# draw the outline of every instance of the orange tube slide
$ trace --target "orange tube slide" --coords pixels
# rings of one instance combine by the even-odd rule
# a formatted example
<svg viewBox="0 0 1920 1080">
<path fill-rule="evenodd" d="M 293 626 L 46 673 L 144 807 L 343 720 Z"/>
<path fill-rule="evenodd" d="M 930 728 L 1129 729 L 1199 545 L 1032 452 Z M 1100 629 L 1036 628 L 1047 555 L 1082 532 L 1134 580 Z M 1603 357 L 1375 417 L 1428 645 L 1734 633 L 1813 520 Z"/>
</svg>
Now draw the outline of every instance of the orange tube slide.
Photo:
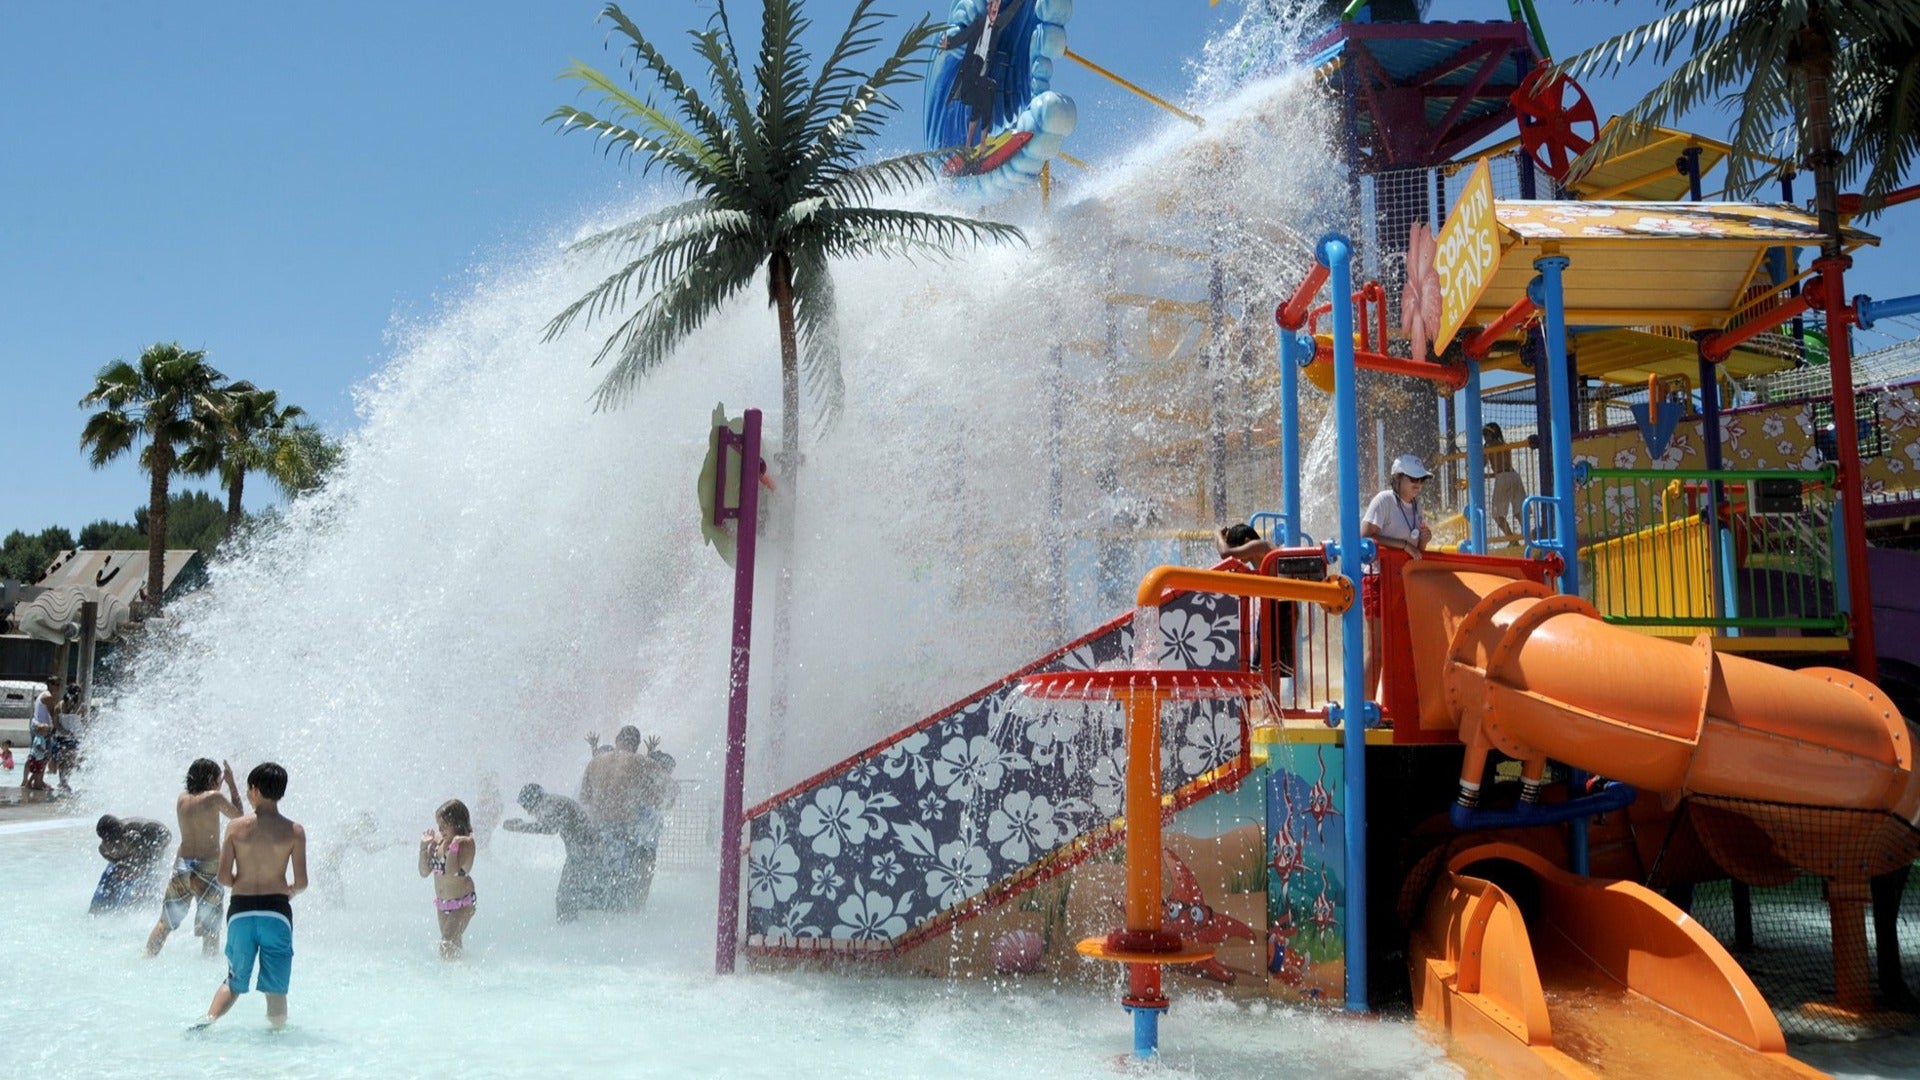
<svg viewBox="0 0 1920 1080">
<path fill-rule="evenodd" d="M 1448 565 L 1413 562 L 1404 575 L 1424 727 L 1453 726 L 1468 749 L 1461 782 L 1463 802 L 1475 799 L 1489 750 L 1497 750 L 1523 762 L 1522 778 L 1538 779 L 1549 757 L 1672 798 L 1696 794 L 1893 813 L 1908 823 L 1920 822 L 1920 789 L 1905 721 L 1882 693 L 1850 673 L 1824 668 L 1793 671 L 1713 651 L 1705 635 L 1686 646 L 1604 623 L 1591 605 L 1529 582 Z"/>
</svg>

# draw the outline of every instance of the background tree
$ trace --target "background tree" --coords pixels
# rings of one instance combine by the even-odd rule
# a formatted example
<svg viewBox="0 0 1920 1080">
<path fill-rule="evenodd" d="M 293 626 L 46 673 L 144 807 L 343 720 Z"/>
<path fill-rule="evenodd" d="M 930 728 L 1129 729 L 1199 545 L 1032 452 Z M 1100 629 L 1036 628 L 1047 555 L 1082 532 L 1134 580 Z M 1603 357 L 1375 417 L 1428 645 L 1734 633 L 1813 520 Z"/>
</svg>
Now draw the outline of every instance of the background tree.
<svg viewBox="0 0 1920 1080">
<path fill-rule="evenodd" d="M 72 534 L 62 527 L 54 526 L 32 535 L 16 529 L 9 533 L 0 544 L 0 578 L 31 584 L 37 582 L 54 559 L 62 553 L 76 546 Z"/>
<path fill-rule="evenodd" d="M 809 27 L 798 0 L 763 0 L 760 40 L 751 88 L 739 60 L 726 3 L 718 0 L 708 29 L 690 34 L 714 98 L 704 98 L 615 4 L 602 16 L 625 41 L 620 60 L 651 85 L 643 98 L 579 61 L 564 74 L 598 96 L 602 115 L 564 105 L 551 115 L 563 132 L 586 131 L 625 160 L 639 159 L 643 176 L 657 169 L 689 191 L 691 198 L 578 242 L 576 251 L 606 253 L 620 262 L 616 270 L 548 324 L 549 341 L 578 320 L 588 324 L 638 305 L 604 342 L 593 362 L 614 361 L 595 395 L 598 407 L 617 404 L 707 319 L 764 275 L 768 299 L 776 314 L 781 370 L 781 447 L 774 460 L 783 495 L 775 509 L 778 535 L 790 538 L 775 592 L 773 708 L 784 711 L 801 433 L 800 388 L 803 369 L 828 425 L 841 408 L 844 384 L 835 337 L 831 260 L 872 256 L 944 256 L 959 245 L 1024 237 L 1016 227 L 945 214 L 877 206 L 874 202 L 933 180 L 935 154 L 911 154 L 869 163 L 868 147 L 888 114 L 899 107 L 886 90 L 918 79 L 923 56 L 941 28 L 922 18 L 869 74 L 856 65 L 882 41 L 877 32 L 888 17 L 861 0 L 818 71 L 801 39 Z"/>
<path fill-rule="evenodd" d="M 809 26 L 798 0 L 765 0 L 753 87 L 747 85 L 723 0 L 707 30 L 691 33 L 715 100 L 703 98 L 615 4 L 602 15 L 627 42 L 620 58 L 665 95 L 667 109 L 622 88 L 609 76 L 578 61 L 564 74 L 597 95 L 604 115 L 563 105 L 550 116 L 564 131 L 587 131 L 626 159 L 640 159 L 643 175 L 658 169 L 690 191 L 692 198 L 585 239 L 575 250 L 607 252 L 620 260 L 619 268 L 549 323 L 550 340 L 578 320 L 588 323 L 639 306 L 606 340 L 594 361 L 614 360 L 595 397 L 600 406 L 616 405 L 701 324 L 765 273 L 769 303 L 776 311 L 781 360 L 783 476 L 791 486 L 800 439 L 800 383 L 803 369 L 828 421 L 840 408 L 843 382 L 833 338 L 830 260 L 875 255 L 945 255 L 957 245 L 1022 238 L 1016 227 L 946 214 L 879 207 L 871 204 L 934 179 L 933 154 L 911 154 L 869 163 L 864 160 L 885 116 L 899 107 L 886 90 L 918 79 L 921 56 L 941 29 L 922 18 L 870 74 L 854 66 L 881 41 L 875 34 L 888 17 L 863 0 L 817 73 L 801 37 Z"/>
<path fill-rule="evenodd" d="M 183 349 L 177 342 L 150 345 L 133 364 L 118 360 L 100 369 L 93 388 L 80 402 L 80 407 L 98 409 L 87 419 L 80 442 L 94 468 L 101 468 L 143 443 L 138 462 L 149 475 L 147 600 L 153 613 L 161 611 L 170 480 L 177 468 L 180 448 L 205 439 L 204 428 L 218 423 L 220 387 L 225 378 L 206 363 L 204 351 Z"/>
<path fill-rule="evenodd" d="M 261 472 L 289 494 L 308 471 L 298 447 L 287 447 L 294 424 L 306 414 L 296 405 L 281 406 L 277 392 L 242 381 L 225 386 L 215 400 L 215 422 L 197 427 L 195 441 L 183 450 L 178 467 L 184 474 L 200 476 L 217 473 L 228 495 L 224 536 L 232 536 L 242 522 L 244 485 L 249 472 Z"/>
<path fill-rule="evenodd" d="M 1733 111 L 1728 189 L 1745 195 L 1780 170 L 1779 155 L 1799 160 L 1814 174 L 1816 207 L 1828 257 L 1844 254 L 1839 219 L 1838 184 L 1863 179 L 1870 206 L 1900 185 L 1920 141 L 1920 5 L 1910 0 L 1807 0 L 1795 4 L 1772 0 L 1660 0 L 1669 14 L 1603 41 L 1567 63 L 1574 75 L 1610 74 L 1650 53 L 1657 63 L 1681 62 L 1622 117 L 1614 132 L 1587 151 L 1576 169 L 1608 156 L 1645 126 L 1667 123 L 1704 104 L 1724 104 Z"/>
</svg>

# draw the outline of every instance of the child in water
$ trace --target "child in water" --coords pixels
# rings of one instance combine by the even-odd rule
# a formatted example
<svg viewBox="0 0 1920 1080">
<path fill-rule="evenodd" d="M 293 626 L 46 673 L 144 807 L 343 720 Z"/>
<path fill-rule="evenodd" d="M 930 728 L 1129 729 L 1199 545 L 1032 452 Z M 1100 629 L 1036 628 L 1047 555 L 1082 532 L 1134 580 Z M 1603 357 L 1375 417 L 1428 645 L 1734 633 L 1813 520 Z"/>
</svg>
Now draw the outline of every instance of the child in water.
<svg viewBox="0 0 1920 1080">
<path fill-rule="evenodd" d="M 441 935 L 440 952 L 444 959 L 455 959 L 462 953 L 464 932 L 474 914 L 476 893 L 470 874 L 476 848 L 469 809 L 459 799 L 449 799 L 435 813 L 436 830 L 423 832 L 420 844 L 418 869 L 422 877 L 433 876 L 435 891 L 435 903 Z"/>
<path fill-rule="evenodd" d="M 10 772 L 15 769 L 15 762 L 13 754 L 13 745 L 10 739 L 0 741 L 0 769 Z"/>
</svg>

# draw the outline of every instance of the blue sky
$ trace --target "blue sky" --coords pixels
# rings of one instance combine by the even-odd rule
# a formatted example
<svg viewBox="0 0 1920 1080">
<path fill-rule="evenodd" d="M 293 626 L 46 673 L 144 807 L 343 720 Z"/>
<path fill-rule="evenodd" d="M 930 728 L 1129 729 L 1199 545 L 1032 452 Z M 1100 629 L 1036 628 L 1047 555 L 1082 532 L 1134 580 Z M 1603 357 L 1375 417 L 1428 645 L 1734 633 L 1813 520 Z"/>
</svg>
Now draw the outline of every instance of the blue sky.
<svg viewBox="0 0 1920 1080">
<path fill-rule="evenodd" d="M 427 318 L 487 265 L 546 242 L 637 181 L 578 137 L 559 138 L 542 119 L 573 92 L 555 78 L 573 57 L 610 67 L 594 0 L 420 0 L 263 5 L 212 0 L 181 5 L 13 0 L 0 7 L 0 38 L 12 47 L 0 73 L 0 147 L 0 352 L 8 414 L 0 426 L 0 532 L 131 516 L 147 488 L 132 460 L 91 471 L 76 447 L 84 415 L 75 405 L 101 365 L 167 339 L 205 350 L 221 372 L 274 388 L 336 434 L 354 425 L 351 389 L 383 364 L 395 322 Z M 1181 96 L 1202 43 L 1235 18 L 1238 0 L 1083 0 L 1069 29 L 1074 50 L 1172 98 Z M 1095 160 L 1156 117 L 1150 107 L 1065 64 L 1055 86 L 1078 100 L 1081 121 L 1069 151 Z M 1539 4 L 1554 51 L 1566 55 L 1658 10 L 1651 0 Z M 710 7 L 698 0 L 634 0 L 627 8 L 643 28 L 669 41 L 704 23 Z M 1893 274 L 1890 256 L 1866 253 L 1849 289 L 1887 295 L 1914 290 Z M 1603 115 L 1622 107 L 1656 75 L 1651 68 L 1587 86 Z M 1505 18 L 1505 0 L 1434 0 L 1433 19 Z M 851 0 L 812 0 L 808 8 L 822 32 L 840 28 Z M 891 140 L 904 149 L 916 139 L 920 111 L 914 98 Z M 894 0 L 884 6 L 910 18 L 935 9 L 927 0 Z M 1873 228 L 1897 241 L 1903 222 L 1897 209 Z M 1724 121 L 1710 114 L 1693 126 L 1718 135 Z M 268 502 L 267 484 L 255 482 L 249 504 Z M 735 0 L 738 23 L 758 6 Z"/>
</svg>

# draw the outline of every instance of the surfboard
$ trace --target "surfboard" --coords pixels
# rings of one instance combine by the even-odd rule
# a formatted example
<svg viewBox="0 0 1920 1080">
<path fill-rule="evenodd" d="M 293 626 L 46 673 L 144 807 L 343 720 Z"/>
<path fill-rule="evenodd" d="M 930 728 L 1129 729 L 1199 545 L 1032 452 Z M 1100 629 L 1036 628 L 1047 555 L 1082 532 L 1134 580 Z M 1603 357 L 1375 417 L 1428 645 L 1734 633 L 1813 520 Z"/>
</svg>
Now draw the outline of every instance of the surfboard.
<svg viewBox="0 0 1920 1080">
<path fill-rule="evenodd" d="M 1004 164 L 1032 140 L 1033 132 L 1013 131 L 990 136 L 978 146 L 951 156 L 943 163 L 942 171 L 945 176 L 952 177 L 978 175 L 990 172 Z"/>
</svg>

